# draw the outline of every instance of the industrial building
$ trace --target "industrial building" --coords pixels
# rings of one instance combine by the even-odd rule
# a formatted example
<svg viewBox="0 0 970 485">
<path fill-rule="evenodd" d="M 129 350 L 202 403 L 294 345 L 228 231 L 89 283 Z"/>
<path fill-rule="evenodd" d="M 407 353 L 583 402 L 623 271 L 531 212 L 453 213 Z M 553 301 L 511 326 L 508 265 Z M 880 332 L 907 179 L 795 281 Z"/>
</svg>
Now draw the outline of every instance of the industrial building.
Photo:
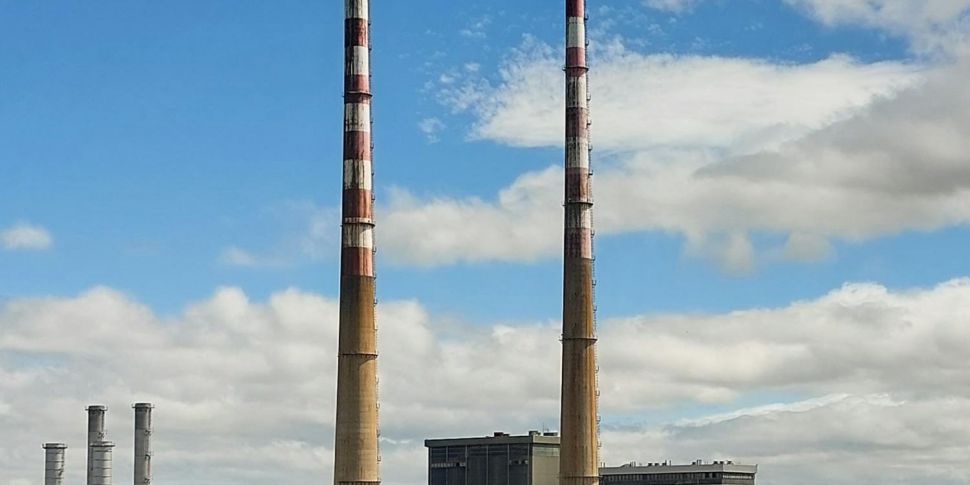
<svg viewBox="0 0 970 485">
<path fill-rule="evenodd" d="M 560 437 L 557 433 L 530 431 L 528 435 L 514 436 L 499 432 L 487 437 L 425 440 L 425 445 L 428 449 L 428 485 L 554 485 L 559 483 Z M 614 467 L 599 467 L 599 482 L 614 485 L 754 485 L 758 466 L 736 464 L 731 461 L 717 461 L 706 463 L 698 460 L 689 465 L 673 465 L 668 463 L 630 464 Z"/>
<path fill-rule="evenodd" d="M 528 485 L 533 484 L 552 485 L 558 482 L 560 439 L 557 433 L 542 433 L 533 430 L 526 436 L 512 436 L 499 432 L 490 437 L 426 440 L 425 445 L 429 451 L 428 469 L 429 485 Z"/>
<path fill-rule="evenodd" d="M 736 464 L 731 461 L 717 461 L 709 463 L 697 461 L 689 465 L 674 465 L 667 463 L 638 464 L 634 463 L 624 465 L 617 467 L 600 467 L 601 483 L 615 485 L 754 485 L 757 471 L 757 465 L 746 465 Z"/>
</svg>

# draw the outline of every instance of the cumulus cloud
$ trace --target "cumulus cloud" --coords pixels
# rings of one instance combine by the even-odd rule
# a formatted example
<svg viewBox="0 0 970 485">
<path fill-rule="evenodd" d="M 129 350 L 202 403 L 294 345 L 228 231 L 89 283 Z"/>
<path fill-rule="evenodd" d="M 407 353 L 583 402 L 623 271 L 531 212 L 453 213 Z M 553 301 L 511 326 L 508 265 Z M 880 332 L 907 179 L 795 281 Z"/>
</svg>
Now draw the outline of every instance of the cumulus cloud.
<svg viewBox="0 0 970 485">
<path fill-rule="evenodd" d="M 733 459 L 737 462 L 760 463 L 758 482 L 789 485 L 814 485 L 822 483 L 876 485 L 889 483 L 898 484 L 941 483 L 951 485 L 966 483 L 970 475 L 963 458 L 970 449 L 966 439 L 968 428 L 963 416 L 970 408 L 970 400 L 963 397 L 944 397 L 915 400 L 900 400 L 884 394 L 862 395 L 837 395 L 784 405 L 766 406 L 737 411 L 729 415 L 671 425 L 660 428 L 626 427 L 606 427 L 602 439 L 613 444 L 605 449 L 606 458 L 615 464 L 642 459 L 642 450 L 662 450 L 659 457 L 684 462 L 714 453 L 715 459 Z M 854 451 L 865 448 L 864 454 Z"/>
<path fill-rule="evenodd" d="M 888 463 L 895 483 L 922 483 L 928 477 L 955 484 L 970 480 L 965 458 L 970 437 L 970 366 L 964 356 L 970 342 L 970 280 L 954 280 L 929 289 L 891 291 L 876 284 L 851 284 L 822 297 L 784 307 L 710 315 L 649 315 L 603 321 L 600 342 L 604 457 L 612 463 L 633 460 L 735 459 L 760 463 L 763 477 L 772 483 L 879 483 L 870 463 Z M 338 302 L 330 298 L 291 289 L 254 303 L 239 289 L 225 287 L 174 316 L 161 316 L 127 295 L 109 288 L 96 288 L 71 298 L 16 298 L 0 306 L 0 435 L 0 465 L 6 480 L 38 484 L 41 441 L 68 441 L 69 481 L 83 479 L 84 405 L 98 401 L 110 405 L 108 433 L 117 442 L 116 467 L 118 477 L 130 470 L 130 402 L 145 400 L 156 402 L 156 479 L 176 483 L 305 483 L 330 476 Z M 527 322 L 474 326 L 434 317 L 415 301 L 396 301 L 379 307 L 383 476 L 388 484 L 424 483 L 423 438 L 484 434 L 497 429 L 520 431 L 558 423 L 559 328 L 556 322 Z M 665 423 L 671 406 L 717 404 L 721 411 Z M 765 396 L 756 407 L 736 406 L 737 398 L 759 396 Z"/>
<path fill-rule="evenodd" d="M 970 19 L 970 0 L 783 0 L 787 4 L 802 11 L 827 26 L 862 26 L 880 29 L 893 34 L 906 37 L 917 52 L 928 54 L 952 52 L 955 46 L 967 40 L 966 34 Z M 702 0 L 643 0 L 643 4 L 648 8 L 675 13 L 681 13 L 692 9 Z"/>
<path fill-rule="evenodd" d="M 912 230 L 926 231 L 970 223 L 970 174 L 966 133 L 970 123 L 970 99 L 963 83 L 970 72 L 970 59 L 931 67 L 892 62 L 864 64 L 838 56 L 807 65 L 780 65 L 756 60 L 643 55 L 631 52 L 620 45 L 601 55 L 593 82 L 593 135 L 595 163 L 596 224 L 600 235 L 640 231 L 662 231 L 683 236 L 686 253 L 709 258 L 732 272 L 750 271 L 763 261 L 779 257 L 800 261 L 818 261 L 832 256 L 833 241 L 856 242 Z M 404 194 L 382 209 L 384 244 L 392 258 L 425 264 L 491 260 L 528 261 L 557 254 L 560 243 L 561 172 L 553 168 L 522 175 L 492 200 L 445 197 L 426 199 Z M 561 82 L 551 48 L 521 48 L 503 69 L 498 85 L 477 77 L 455 85 L 442 100 L 457 110 L 472 110 L 478 117 L 472 135 L 514 146 L 560 146 L 562 133 Z M 784 242 L 752 244 L 756 234 L 767 234 Z M 451 224 L 438 224 L 432 214 L 444 214 Z"/>
<path fill-rule="evenodd" d="M 819 20 L 830 25 L 864 25 L 887 30 L 894 33 L 908 36 L 916 48 L 922 50 L 950 50 L 955 42 L 965 38 L 968 16 L 970 12 L 970 0 L 869 0 L 865 1 L 851 0 L 784 0 L 789 4 L 803 9 Z"/>
<path fill-rule="evenodd" d="M 554 251 L 560 244 L 557 233 L 561 231 L 562 220 L 559 216 L 561 201 L 560 191 L 548 190 L 561 184 L 562 170 L 552 167 L 543 171 L 525 174 L 499 193 L 495 201 L 467 198 L 420 198 L 403 189 L 393 190 L 387 208 L 381 208 L 379 226 L 381 253 L 394 262 L 430 265 L 497 260 L 530 261 Z"/>
<path fill-rule="evenodd" d="M 963 364 L 955 363 L 957 350 L 970 342 L 965 318 L 947 309 L 970 288 L 970 280 L 955 280 L 928 291 L 892 292 L 876 284 L 851 284 L 815 300 L 794 303 L 785 309 L 740 311 L 724 315 L 640 317 L 610 321 L 602 336 L 625 344 L 618 348 L 604 344 L 601 366 L 612 370 L 604 380 L 604 393 L 615 396 L 610 404 L 616 408 L 637 409 L 650 400 L 677 399 L 677 393 L 665 394 L 664 389 L 691 393 L 680 397 L 716 400 L 728 399 L 741 392 L 771 388 L 830 393 L 933 393 L 934 386 L 964 396 L 970 389 Z M 636 375 L 658 387 L 650 391 Z"/>
<path fill-rule="evenodd" d="M 53 243 L 53 239 L 49 232 L 43 227 L 25 222 L 21 222 L 9 227 L 5 229 L 0 229 L 0 248 L 8 250 L 41 250 L 49 248 Z"/>
<path fill-rule="evenodd" d="M 708 147 L 736 152 L 773 146 L 847 117 L 877 98 L 888 96 L 919 80 L 919 67 L 899 62 L 863 64 L 845 56 L 835 56 L 810 64 L 780 64 L 758 59 L 641 54 L 616 43 L 601 47 L 591 77 L 593 138 L 596 148 L 611 151 L 681 147 Z M 501 68 L 498 84 L 473 76 L 444 89 L 443 101 L 457 111 L 470 110 L 479 116 L 471 134 L 476 137 L 524 147 L 557 146 L 562 144 L 565 106 L 560 54 L 548 46 L 528 37 Z"/>
</svg>

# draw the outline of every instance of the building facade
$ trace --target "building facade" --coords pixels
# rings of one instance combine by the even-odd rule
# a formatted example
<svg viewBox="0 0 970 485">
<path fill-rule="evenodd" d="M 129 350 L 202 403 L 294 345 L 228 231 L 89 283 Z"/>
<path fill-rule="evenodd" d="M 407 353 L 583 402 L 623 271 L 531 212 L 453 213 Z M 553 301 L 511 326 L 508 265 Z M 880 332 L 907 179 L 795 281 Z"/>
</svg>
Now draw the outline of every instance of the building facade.
<svg viewBox="0 0 970 485">
<path fill-rule="evenodd" d="M 428 485 L 559 485 L 560 437 L 555 433 L 542 433 L 532 430 L 528 435 L 514 436 L 499 432 L 489 437 L 426 440 L 425 445 L 428 449 Z M 696 461 L 689 465 L 674 465 L 667 463 L 638 464 L 633 463 L 616 467 L 600 467 L 599 472 L 601 485 L 754 485 L 758 465 L 742 465 L 727 461 L 704 462 Z"/>
<path fill-rule="evenodd" d="M 689 465 L 673 465 L 665 463 L 644 464 L 631 464 L 615 467 L 600 467 L 601 484 L 606 485 L 754 485 L 757 471 L 757 465 L 745 465 L 735 464 L 730 461 L 717 461 L 705 464 L 699 460 Z"/>
<path fill-rule="evenodd" d="M 533 431 L 523 436 L 513 436 L 503 433 L 496 433 L 491 437 L 425 440 L 425 445 L 428 449 L 428 467 L 429 485 L 556 485 L 558 480 L 560 441 L 556 433 L 542 433 Z"/>
</svg>

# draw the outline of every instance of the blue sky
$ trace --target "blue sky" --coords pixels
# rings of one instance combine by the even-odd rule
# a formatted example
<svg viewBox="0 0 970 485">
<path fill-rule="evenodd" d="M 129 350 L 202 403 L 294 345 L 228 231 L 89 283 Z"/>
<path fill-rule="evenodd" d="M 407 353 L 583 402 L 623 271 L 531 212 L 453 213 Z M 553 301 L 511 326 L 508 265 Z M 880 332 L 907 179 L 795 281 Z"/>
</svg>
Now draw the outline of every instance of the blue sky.
<svg viewBox="0 0 970 485">
<path fill-rule="evenodd" d="M 970 189 L 960 140 L 968 131 L 960 112 L 965 93 L 956 82 L 965 66 L 966 2 L 799 0 L 619 0 L 590 3 L 597 226 L 597 313 L 606 326 L 635 321 L 654 329 L 692 317 L 731 328 L 737 315 L 796 312 L 870 289 L 865 282 L 886 290 L 872 294 L 904 299 L 970 274 L 965 249 L 970 238 Z M 220 291 L 239 291 L 251 306 L 267 305 L 289 288 L 325 302 L 337 297 L 342 98 L 342 6 L 337 2 L 0 2 L 0 323 L 11 335 L 28 322 L 57 302 L 78 309 L 125 308 L 163 327 L 196 322 L 198 306 L 221 305 Z M 556 166 L 561 163 L 557 110 L 562 7 L 558 3 L 512 0 L 375 2 L 372 9 L 379 300 L 445 340 L 461 329 L 498 339 L 506 326 L 517 332 L 557 324 L 561 302 Z M 800 409 L 829 411 L 907 401 L 918 389 L 877 385 L 855 393 L 840 379 L 779 386 L 775 381 L 659 390 L 656 402 L 608 404 L 606 425 L 647 427 L 645 446 L 687 454 L 655 437 L 684 420 L 735 411 L 752 419 L 766 415 L 761 406 L 802 402 Z M 47 358 L 60 352 L 0 337 L 0 383 L 35 351 Z M 413 446 L 390 459 L 392 470 L 418 455 Z M 404 442 L 420 438 L 392 425 L 389 439 Z M 76 398 L 95 398 L 106 391 L 92 383 Z M 535 412 L 521 419 L 549 419 L 541 398 Z M 157 399 L 185 403 L 172 395 L 141 389 Z M 955 484 L 970 472 L 949 467 Z M 7 401 L 0 394 L 0 427 Z M 732 450 L 697 448 L 706 455 Z M 397 483 L 415 483 L 418 471 Z"/>
<path fill-rule="evenodd" d="M 118 4 L 56 6 L 10 2 L 5 4 L 4 51 L 0 53 L 7 94 L 0 128 L 7 134 L 0 150 L 8 182 L 1 215 L 5 224 L 26 221 L 44 226 L 55 235 L 54 250 L 38 254 L 0 253 L 3 265 L 19 276 L 0 281 L 2 295 L 68 295 L 99 283 L 123 289 L 167 314 L 223 285 L 234 285 L 260 296 L 290 285 L 333 294 L 337 259 L 330 253 L 268 269 L 236 268 L 218 261 L 227 245 L 270 250 L 303 229 L 305 212 L 338 205 L 340 81 L 339 6 L 306 3 L 234 6 L 221 2 L 178 3 L 162 6 Z M 413 19 L 402 4 L 375 9 L 376 166 L 378 198 L 394 186 L 425 194 L 490 198 L 520 173 L 557 162 L 557 149 L 520 149 L 468 138 L 469 116 L 452 115 L 425 84 L 468 62 L 494 67 L 526 34 L 554 43 L 559 33 L 557 6 L 502 2 L 453 6 L 448 2 L 431 2 Z M 712 311 L 780 303 L 817 295 L 844 281 L 877 280 L 904 287 L 940 281 L 966 272 L 965 267 L 943 266 L 933 261 L 959 260 L 960 234 L 906 234 L 848 246 L 820 265 L 780 264 L 741 276 L 726 275 L 702 261 L 684 257 L 675 236 L 650 232 L 622 238 L 603 237 L 598 244 L 599 296 L 604 316 L 664 310 Z M 628 1 L 609 5 L 632 13 L 608 33 L 643 40 L 637 51 L 768 58 L 788 63 L 811 62 L 840 52 L 865 61 L 911 58 L 905 40 L 877 29 L 826 27 L 790 7 L 771 2 L 712 2 L 685 16 L 647 9 Z M 382 298 L 418 298 L 435 308 L 479 320 L 498 318 L 556 318 L 558 261 L 546 256 L 530 264 L 471 264 L 429 269 L 380 261 Z M 433 116 L 448 122 L 437 143 L 429 144 L 418 128 L 419 121 Z M 662 25 L 663 33 L 644 33 L 644 25 Z M 926 244 L 935 248 L 931 254 L 907 249 Z M 388 28 L 406 18 L 406 28 Z"/>
</svg>

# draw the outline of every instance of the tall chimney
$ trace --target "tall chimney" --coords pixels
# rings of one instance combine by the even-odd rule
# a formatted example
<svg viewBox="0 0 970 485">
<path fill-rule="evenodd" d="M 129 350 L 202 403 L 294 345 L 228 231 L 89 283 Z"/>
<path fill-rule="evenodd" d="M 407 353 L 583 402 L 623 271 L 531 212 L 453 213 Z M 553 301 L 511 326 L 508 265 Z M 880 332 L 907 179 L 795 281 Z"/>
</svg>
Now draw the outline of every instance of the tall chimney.
<svg viewBox="0 0 970 485">
<path fill-rule="evenodd" d="M 104 441 L 105 437 L 105 415 L 108 407 L 101 405 L 92 405 L 86 408 L 88 415 L 87 459 L 87 485 L 95 485 L 93 474 L 94 464 L 93 447 L 96 443 L 100 443 Z"/>
<path fill-rule="evenodd" d="M 592 238 L 592 198 L 590 182 L 589 145 L 589 113 L 588 109 L 585 0 L 566 0 L 566 62 L 565 201 L 562 362 L 560 485 L 589 485 L 598 483 L 598 438 L 596 342 L 594 322 Z"/>
<path fill-rule="evenodd" d="M 112 450 L 115 444 L 106 440 L 92 444 L 90 451 L 92 458 L 92 466 L 90 467 L 89 482 L 92 485 L 112 485 Z"/>
<path fill-rule="evenodd" d="M 65 468 L 65 451 L 68 447 L 62 443 L 47 443 L 42 446 L 45 450 L 45 476 L 44 485 L 62 485 Z"/>
<path fill-rule="evenodd" d="M 133 407 L 135 411 L 134 436 L 134 485 L 150 485 L 152 481 L 151 465 L 152 451 L 151 445 L 152 423 L 152 413 L 153 405 L 150 403 L 136 403 Z"/>
<path fill-rule="evenodd" d="M 375 286 L 373 254 L 372 176 L 371 157 L 371 103 L 369 57 L 369 0 L 345 0 L 345 66 L 342 237 L 337 395 L 334 473 L 334 484 L 377 484 L 379 480 L 376 325 L 375 320 Z"/>
</svg>

